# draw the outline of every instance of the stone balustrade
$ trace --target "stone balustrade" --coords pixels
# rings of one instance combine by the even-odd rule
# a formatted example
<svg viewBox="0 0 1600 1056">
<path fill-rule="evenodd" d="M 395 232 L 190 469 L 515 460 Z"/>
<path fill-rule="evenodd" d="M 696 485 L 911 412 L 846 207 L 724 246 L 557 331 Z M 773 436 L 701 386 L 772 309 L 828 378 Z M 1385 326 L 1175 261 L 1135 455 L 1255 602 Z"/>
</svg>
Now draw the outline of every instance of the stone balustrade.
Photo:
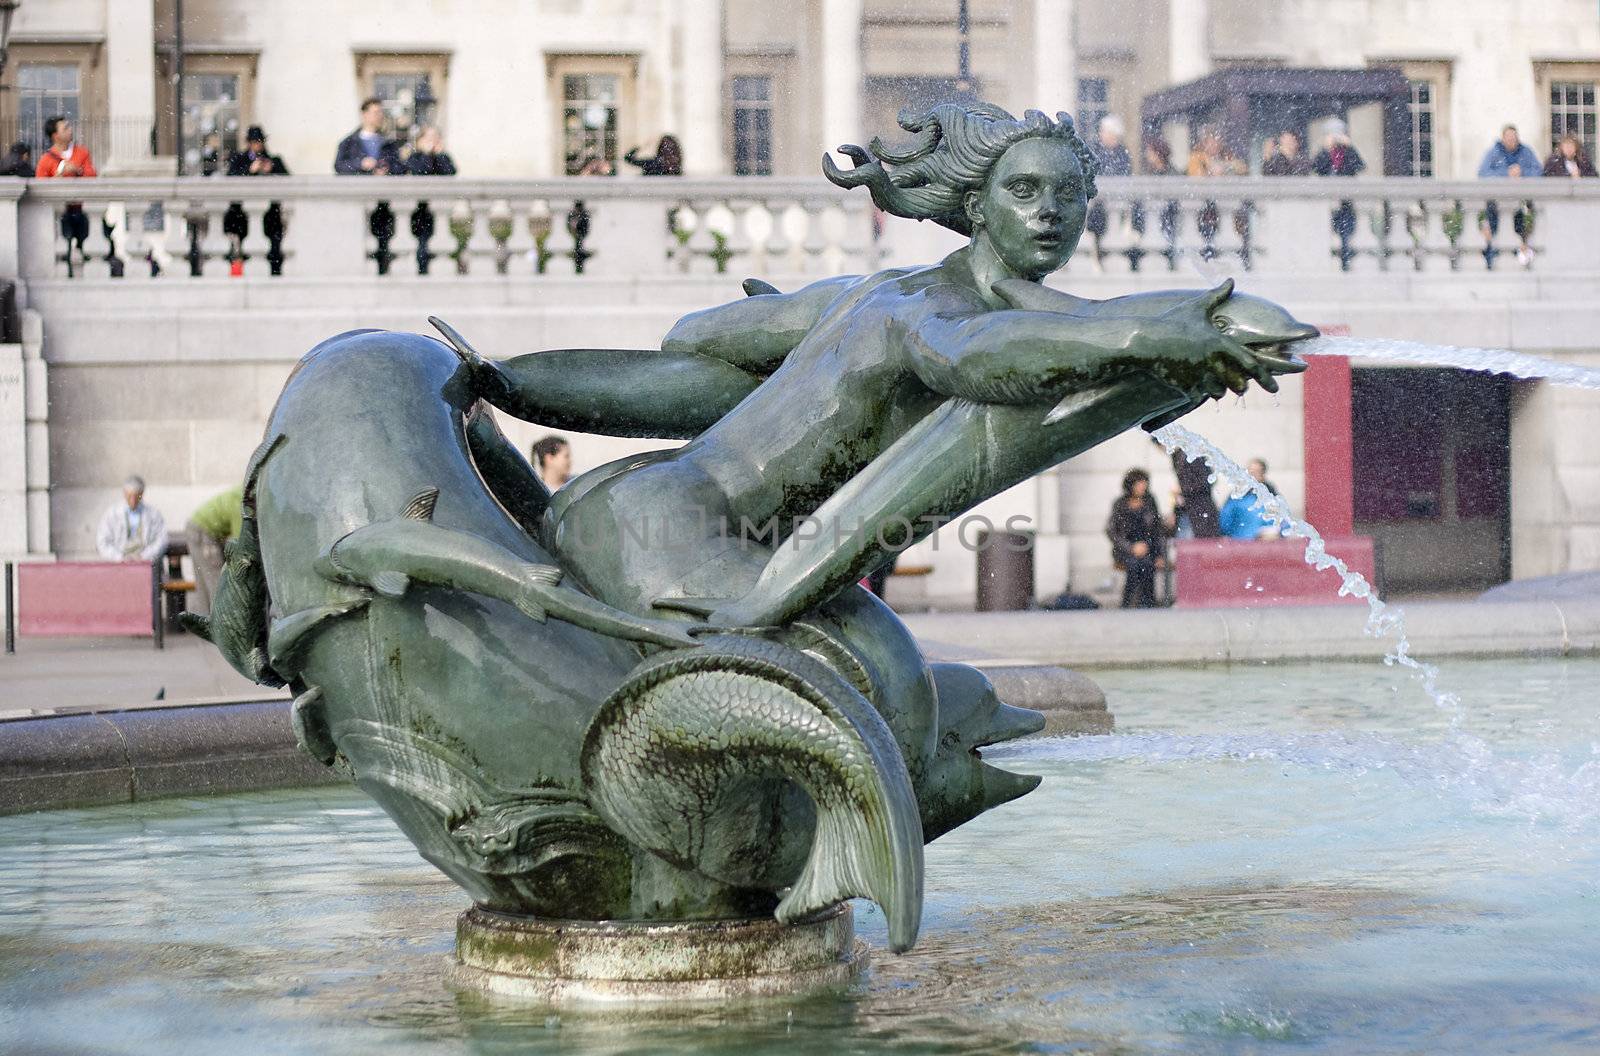
<svg viewBox="0 0 1600 1056">
<path fill-rule="evenodd" d="M 733 179 L 493 181 L 430 177 L 380 180 L 333 177 L 289 177 L 266 179 L 110 179 L 29 183 L 17 199 L 18 265 L 24 279 L 72 277 L 167 280 L 213 276 L 328 278 L 422 274 L 432 277 L 574 275 L 634 276 L 723 273 L 805 275 L 870 270 L 874 264 L 869 200 L 813 180 Z M 64 211 L 81 209 L 82 247 L 68 243 L 61 223 Z"/>
<path fill-rule="evenodd" d="M 911 263 L 927 241 L 899 222 L 875 224 L 868 197 L 809 180 L 763 178 L 501 181 L 430 177 L 381 180 L 315 176 L 266 179 L 112 179 L 47 183 L 0 180 L 0 205 L 15 202 L 16 262 L 0 259 L 0 269 L 31 279 L 75 277 L 167 280 L 214 276 L 329 278 L 423 274 L 431 277 L 572 275 L 641 276 L 681 274 L 800 275 L 866 271 L 884 262 Z M 1600 234 L 1600 180 L 1442 181 L 1419 179 L 1189 179 L 1105 178 L 1072 270 L 1114 273 L 1213 270 L 1314 274 L 1397 270 L 1475 272 L 1517 266 L 1518 230 L 1531 218 L 1532 268 L 1594 271 Z M 84 244 L 70 247 L 62 229 L 62 213 L 80 207 Z M 1480 229 L 1492 213 L 1499 221 L 1488 243 Z"/>
</svg>

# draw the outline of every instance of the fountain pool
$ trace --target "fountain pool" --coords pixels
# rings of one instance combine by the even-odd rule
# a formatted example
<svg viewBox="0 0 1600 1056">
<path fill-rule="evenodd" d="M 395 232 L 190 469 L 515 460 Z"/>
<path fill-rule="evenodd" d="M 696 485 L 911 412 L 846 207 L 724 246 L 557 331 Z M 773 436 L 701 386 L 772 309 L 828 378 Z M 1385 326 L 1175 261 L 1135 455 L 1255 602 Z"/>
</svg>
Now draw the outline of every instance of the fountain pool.
<svg viewBox="0 0 1600 1056">
<path fill-rule="evenodd" d="M 876 910 L 858 902 L 858 929 L 874 950 L 871 971 L 852 989 L 831 998 L 622 1012 L 538 1009 L 505 1004 L 447 981 L 453 919 L 464 899 L 358 791 L 324 789 L 184 800 L 0 818 L 0 1052 L 464 1053 L 611 1052 L 953 1053 L 1590 1052 L 1600 1045 L 1600 783 L 1592 745 L 1600 741 L 1600 659 L 1452 662 L 1444 675 L 1463 692 L 1459 723 L 1397 670 L 1355 665 L 1157 669 L 1098 672 L 1120 724 L 1115 736 L 1023 742 L 994 754 L 1002 764 L 1046 776 L 1040 790 L 930 845 L 925 930 L 910 955 L 890 956 Z"/>
</svg>

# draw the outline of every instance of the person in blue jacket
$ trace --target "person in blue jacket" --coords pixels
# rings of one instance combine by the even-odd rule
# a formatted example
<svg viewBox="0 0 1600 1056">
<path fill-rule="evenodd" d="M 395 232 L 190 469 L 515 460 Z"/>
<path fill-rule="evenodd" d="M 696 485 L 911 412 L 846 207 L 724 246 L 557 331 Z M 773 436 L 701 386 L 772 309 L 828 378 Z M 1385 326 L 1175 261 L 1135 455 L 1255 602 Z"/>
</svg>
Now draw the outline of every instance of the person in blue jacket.
<svg viewBox="0 0 1600 1056">
<path fill-rule="evenodd" d="M 1277 538 L 1281 533 L 1280 528 L 1268 517 L 1253 492 L 1242 496 L 1230 497 L 1219 512 L 1219 525 L 1223 536 L 1235 539 L 1251 540 L 1261 538 Z M 1272 494 L 1277 495 L 1277 489 L 1266 478 L 1267 466 L 1263 459 L 1257 458 L 1249 462 L 1248 469 L 1252 478 L 1266 486 Z"/>
<path fill-rule="evenodd" d="M 1522 179 L 1542 177 L 1543 168 L 1538 156 L 1521 141 L 1516 126 L 1508 124 L 1503 128 L 1500 139 L 1489 148 L 1479 166 L 1478 175 L 1479 179 Z M 1522 203 L 1513 216 L 1513 229 L 1519 238 L 1518 261 L 1525 268 L 1532 265 L 1532 252 L 1529 242 L 1533 228 L 1534 212 L 1533 205 L 1531 201 Z M 1499 226 L 1499 205 L 1491 199 L 1477 218 L 1486 244 L 1484 253 L 1487 264 L 1492 269 L 1498 250 L 1492 245 Z"/>
</svg>

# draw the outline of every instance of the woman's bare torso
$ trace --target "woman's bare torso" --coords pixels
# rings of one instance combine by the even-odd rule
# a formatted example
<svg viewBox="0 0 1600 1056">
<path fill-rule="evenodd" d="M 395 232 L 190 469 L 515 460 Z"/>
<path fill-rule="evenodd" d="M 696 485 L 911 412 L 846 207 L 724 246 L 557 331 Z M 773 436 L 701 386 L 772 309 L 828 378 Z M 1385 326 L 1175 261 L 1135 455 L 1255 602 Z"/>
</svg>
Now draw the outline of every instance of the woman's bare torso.
<svg viewBox="0 0 1600 1056">
<path fill-rule="evenodd" d="M 788 354 L 780 368 L 722 419 L 678 452 L 677 457 L 724 484 L 724 493 L 738 497 L 730 514 L 754 520 L 801 517 L 811 512 L 922 417 L 949 397 L 930 390 L 912 370 L 902 335 L 929 306 L 912 295 L 936 285 L 960 283 L 966 272 L 948 260 L 932 268 L 890 270 L 862 278 L 829 304 L 805 338 Z M 980 312 L 984 306 L 975 293 L 953 298 Z M 797 405 L 809 413 L 782 431 L 773 429 L 773 422 L 794 422 Z"/>
</svg>

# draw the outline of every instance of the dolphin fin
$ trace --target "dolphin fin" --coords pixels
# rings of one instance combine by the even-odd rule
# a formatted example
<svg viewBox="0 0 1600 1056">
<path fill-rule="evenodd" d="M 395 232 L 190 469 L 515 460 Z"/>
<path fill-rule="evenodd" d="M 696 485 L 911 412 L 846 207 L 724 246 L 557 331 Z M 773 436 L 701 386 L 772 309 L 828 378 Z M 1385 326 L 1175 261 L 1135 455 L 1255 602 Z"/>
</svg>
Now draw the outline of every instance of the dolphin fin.
<svg viewBox="0 0 1600 1056">
<path fill-rule="evenodd" d="M 209 617 L 186 611 L 179 614 L 180 625 L 187 631 L 208 642 L 212 642 L 210 626 L 211 622 Z"/>
<path fill-rule="evenodd" d="M 816 823 L 807 860 L 776 907 L 777 920 L 789 923 L 853 897 L 869 897 L 885 910 L 891 949 L 902 952 L 915 942 L 922 910 L 923 838 L 918 807 L 903 757 L 881 715 L 855 690 L 825 665 L 781 643 L 737 635 L 702 638 L 699 649 L 665 652 L 644 661 L 604 703 L 589 727 L 580 759 L 590 804 L 614 831 L 667 861 L 736 887 L 748 882 L 722 872 L 728 849 L 749 837 L 730 801 L 749 794 L 752 780 L 786 779 L 798 785 L 815 805 Z"/>
<path fill-rule="evenodd" d="M 755 296 L 777 294 L 781 292 L 777 287 L 759 278 L 752 277 L 744 280 L 742 284 L 742 289 L 747 296 Z"/>
<path fill-rule="evenodd" d="M 382 570 L 370 576 L 370 586 L 380 594 L 390 597 L 399 597 L 404 594 L 410 582 L 410 578 L 403 573 L 393 570 Z"/>
<path fill-rule="evenodd" d="M 653 608 L 684 612 L 698 616 L 708 616 L 734 599 L 729 598 L 684 596 L 676 597 L 657 598 L 652 603 Z"/>
<path fill-rule="evenodd" d="M 327 729 L 324 711 L 321 705 L 322 691 L 321 687 L 312 687 L 295 698 L 291 706 L 291 720 L 299 747 L 325 766 L 331 766 L 337 755 L 337 749 Z"/>
<path fill-rule="evenodd" d="M 430 487 L 421 491 L 410 500 L 402 512 L 402 518 L 426 522 L 432 521 L 439 493 L 439 487 Z"/>
<path fill-rule="evenodd" d="M 331 620 L 365 608 L 370 601 L 366 598 L 310 608 L 272 620 L 267 638 L 267 653 L 269 662 L 274 669 L 297 674 L 305 650 L 313 640 L 309 633 Z"/>
</svg>

